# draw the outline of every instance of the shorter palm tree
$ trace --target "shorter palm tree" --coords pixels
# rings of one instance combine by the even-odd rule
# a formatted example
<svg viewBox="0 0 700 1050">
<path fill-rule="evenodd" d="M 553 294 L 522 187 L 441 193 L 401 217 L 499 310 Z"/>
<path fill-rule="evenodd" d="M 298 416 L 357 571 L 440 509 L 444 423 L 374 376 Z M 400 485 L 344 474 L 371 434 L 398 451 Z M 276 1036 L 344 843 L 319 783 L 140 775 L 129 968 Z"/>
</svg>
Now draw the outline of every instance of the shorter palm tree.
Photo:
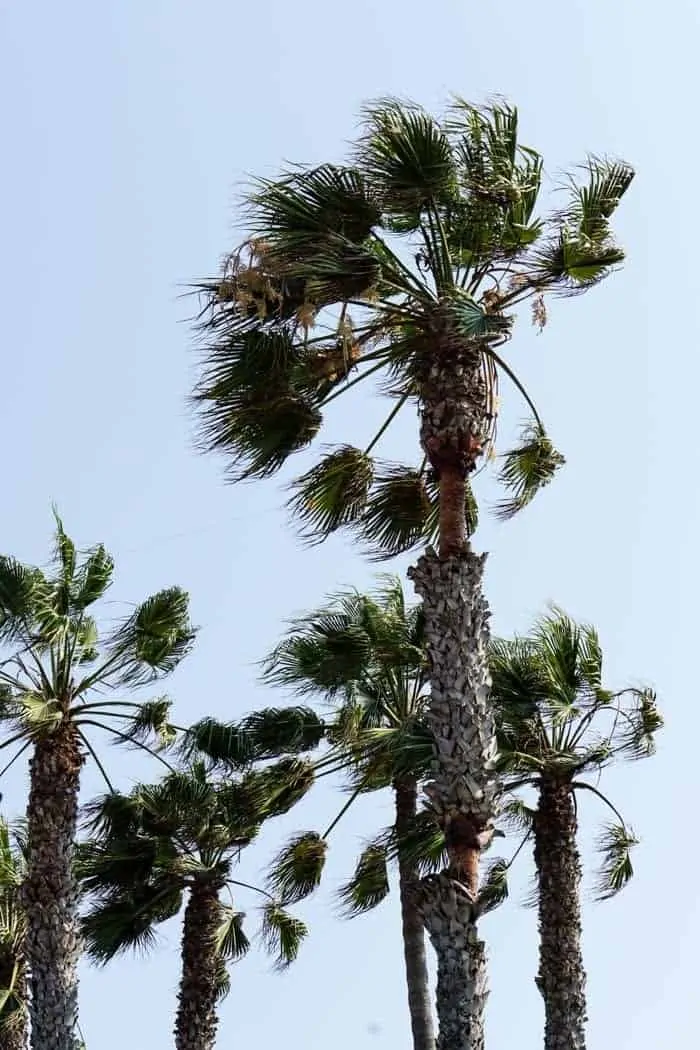
<svg viewBox="0 0 700 1050">
<path fill-rule="evenodd" d="M 545 1050 L 583 1050 L 585 1043 L 586 999 L 581 943 L 580 889 L 581 865 L 577 841 L 577 795 L 593 794 L 613 814 L 600 839 L 602 858 L 598 889 L 599 898 L 611 897 L 627 883 L 633 871 L 629 852 L 638 841 L 616 807 L 589 778 L 617 760 L 643 758 L 654 751 L 654 736 L 662 724 L 653 692 L 645 688 L 610 692 L 602 684 L 602 650 L 594 628 L 577 624 L 559 610 L 541 620 L 527 637 L 491 643 L 490 665 L 493 682 L 492 696 L 499 716 L 500 768 L 505 787 L 513 791 L 531 787 L 538 793 L 534 809 L 517 799 L 505 807 L 506 814 L 525 831 L 523 842 L 533 837 L 540 933 L 540 965 L 536 981 L 545 1003 Z M 495 865 L 491 884 L 505 892 L 506 864 Z"/>
<path fill-rule="evenodd" d="M 432 1050 L 435 1041 L 429 993 L 423 924 L 419 908 L 421 867 L 415 858 L 423 859 L 438 834 L 437 861 L 442 858 L 442 836 L 433 823 L 419 822 L 418 799 L 421 782 L 429 775 L 434 748 L 424 717 L 429 699 L 421 607 L 407 608 L 399 579 L 386 577 L 383 586 L 370 596 L 351 590 L 335 596 L 326 607 L 299 618 L 266 662 L 264 678 L 270 684 L 292 688 L 304 696 L 320 696 L 332 707 L 325 734 L 332 748 L 320 765 L 325 773 L 343 770 L 350 782 L 351 798 L 321 837 L 313 831 L 297 836 L 280 852 L 271 874 L 271 887 L 286 900 L 297 901 L 318 886 L 326 856 L 326 839 L 354 799 L 364 792 L 391 789 L 394 797 L 395 819 L 393 826 L 374 836 L 360 857 L 354 877 L 340 893 L 348 914 L 358 914 L 377 904 L 389 892 L 387 862 L 393 860 L 398 864 L 405 968 L 414 1050 Z"/>
<path fill-rule="evenodd" d="M 0 556 L 0 642 L 8 657 L 0 661 L 0 750 L 15 747 L 15 753 L 0 771 L 0 777 L 23 753 L 30 752 L 30 789 L 27 810 L 27 871 L 20 890 L 26 921 L 26 949 L 31 979 L 31 1035 L 33 1050 L 74 1050 L 74 1034 L 77 1021 L 77 966 L 80 950 L 73 858 L 82 765 L 90 755 L 105 773 L 89 736 L 95 728 L 107 731 L 116 739 L 148 750 L 170 739 L 169 702 L 163 698 L 141 702 L 107 695 L 121 689 L 133 690 L 171 672 L 191 646 L 194 634 L 188 615 L 188 595 L 176 587 L 151 596 L 102 636 L 92 612 L 110 585 L 115 564 L 101 544 L 80 556 L 56 515 L 55 552 L 50 572 L 20 563 L 12 557 Z"/>
<path fill-rule="evenodd" d="M 20 901 L 20 892 L 25 870 L 24 842 L 18 828 L 12 828 L 4 819 L 0 818 L 0 1044 L 4 1050 L 26 1050 L 28 1043 L 28 980 L 25 943 L 26 925 Z"/>
<path fill-rule="evenodd" d="M 103 964 L 124 950 L 152 947 L 157 926 L 178 914 L 186 897 L 181 944 L 181 973 L 175 1029 L 175 1050 L 212 1050 L 218 1026 L 217 1000 L 228 991 L 228 964 L 244 955 L 251 946 L 243 928 L 244 914 L 222 898 L 234 887 L 256 888 L 232 877 L 242 850 L 254 840 L 263 821 L 287 811 L 308 789 L 312 781 L 305 762 L 288 758 L 234 780 L 212 780 L 202 761 L 172 772 L 156 785 L 138 785 L 129 795 L 109 794 L 89 806 L 92 839 L 79 848 L 78 874 L 90 904 L 83 920 L 83 932 L 89 956 Z M 259 890 L 265 897 L 262 913 L 262 933 L 267 947 L 282 967 L 296 957 L 307 928 L 271 895 Z"/>
</svg>

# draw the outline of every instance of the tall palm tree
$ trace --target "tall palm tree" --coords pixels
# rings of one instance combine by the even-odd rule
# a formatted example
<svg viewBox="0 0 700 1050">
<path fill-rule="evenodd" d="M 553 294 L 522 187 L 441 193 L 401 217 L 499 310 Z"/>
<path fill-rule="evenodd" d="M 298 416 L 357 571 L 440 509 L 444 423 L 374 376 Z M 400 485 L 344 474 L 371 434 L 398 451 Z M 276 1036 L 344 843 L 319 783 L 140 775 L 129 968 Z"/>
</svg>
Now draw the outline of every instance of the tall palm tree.
<svg viewBox="0 0 700 1050">
<path fill-rule="evenodd" d="M 440 1050 L 463 1050 L 483 1044 L 483 1007 L 486 995 L 485 954 L 475 928 L 479 853 L 490 837 L 496 810 L 495 739 L 487 661 L 488 611 L 481 589 L 483 561 L 469 546 L 470 475 L 493 446 L 497 413 L 496 386 L 500 374 L 514 381 L 534 414 L 521 445 L 506 454 L 501 475 L 509 494 L 499 509 L 507 517 L 527 503 L 561 463 L 528 395 L 500 351 L 511 335 L 515 308 L 529 300 L 537 323 L 545 322 L 544 295 L 581 293 L 602 280 L 625 256 L 612 237 L 610 218 L 634 176 L 627 164 L 590 158 L 583 182 L 568 183 L 566 203 L 547 219 L 534 215 L 542 177 L 542 158 L 519 143 L 517 110 L 503 103 L 480 108 L 458 99 L 439 122 L 418 106 L 385 99 L 366 108 L 363 132 L 348 164 L 293 170 L 277 180 L 260 182 L 250 198 L 250 239 L 229 257 L 221 277 L 198 285 L 205 298 L 199 324 L 205 345 L 202 372 L 195 394 L 205 448 L 226 454 L 231 478 L 268 476 L 319 434 L 325 406 L 366 378 L 381 375 L 394 408 L 364 448 L 345 443 L 329 452 L 295 482 L 292 509 L 315 539 L 348 525 L 382 557 L 437 538 L 439 552 L 429 548 L 411 574 L 423 602 L 432 691 L 430 718 L 436 741 L 436 766 L 429 790 L 436 817 L 446 834 L 451 870 L 435 877 L 423 900 L 423 917 L 437 951 Z M 419 409 L 422 462 L 407 466 L 378 462 L 373 454 L 391 421 L 410 402 Z"/>
<path fill-rule="evenodd" d="M 20 891 L 24 875 L 25 865 L 21 839 L 4 819 L 0 817 L 0 1044 L 4 1050 L 27 1050 L 29 1033 L 28 1024 L 28 982 L 25 939 L 26 925 L 20 901 Z"/>
<path fill-rule="evenodd" d="M 22 564 L 10 556 L 0 556 L 0 642 L 8 652 L 0 664 L 0 717 L 5 733 L 0 750 L 17 747 L 2 773 L 26 751 L 30 751 L 30 789 L 27 810 L 27 872 L 20 891 L 26 918 L 26 953 L 31 980 L 30 1011 L 32 1050 L 74 1050 L 74 1033 L 77 1020 L 77 964 L 80 951 L 75 883 L 72 866 L 82 765 L 90 755 L 103 770 L 88 733 L 99 727 L 119 740 L 145 749 L 170 735 L 167 699 L 138 702 L 104 695 L 114 690 L 141 686 L 170 673 L 189 649 L 194 635 L 188 618 L 188 595 L 175 587 L 148 598 L 101 639 L 91 610 L 110 585 L 114 563 L 102 545 L 87 551 L 82 559 L 56 516 L 56 547 L 50 572 Z"/>
<path fill-rule="evenodd" d="M 331 705 L 325 732 L 332 749 L 320 765 L 350 774 L 351 801 L 362 792 L 390 788 L 394 797 L 394 827 L 375 837 L 362 853 L 353 879 L 340 894 L 350 914 L 357 914 L 378 903 L 388 893 L 387 860 L 395 857 L 398 865 L 405 968 L 414 1050 L 433 1050 L 435 1044 L 422 919 L 418 905 L 421 869 L 412 852 L 400 847 L 417 833 L 419 787 L 429 774 L 433 747 L 425 721 L 428 700 L 422 614 L 418 606 L 407 610 L 400 581 L 392 577 L 371 597 L 352 590 L 336 596 L 326 607 L 301 616 L 267 660 L 264 677 L 269 684 L 293 688 L 304 696 L 318 695 Z M 279 854 L 270 883 L 286 899 L 297 900 L 315 888 L 322 873 L 327 838 L 336 824 L 336 819 L 320 837 L 312 832 L 298 836 Z"/>
<path fill-rule="evenodd" d="M 224 901 L 223 894 L 239 887 L 254 888 L 232 876 L 243 849 L 254 840 L 263 821 L 287 811 L 313 783 L 305 764 L 297 761 L 295 771 L 285 759 L 260 772 L 225 781 L 210 778 L 202 761 L 173 772 L 155 785 L 138 785 L 128 796 L 111 793 L 90 806 L 93 838 L 79 848 L 78 871 L 83 891 L 92 901 L 82 924 L 88 953 L 103 964 L 124 950 L 152 947 L 156 926 L 178 914 L 187 896 L 181 939 L 181 972 L 175 1028 L 175 1050 L 213 1050 L 218 1024 L 217 1002 L 228 989 L 227 965 L 247 952 L 250 945 L 243 928 L 244 913 Z M 275 953 L 280 966 L 294 960 L 307 929 L 272 897 L 266 894 L 261 928 L 268 949 Z"/>
<path fill-rule="evenodd" d="M 602 650 L 594 628 L 577 624 L 558 610 L 538 623 L 527 637 L 491 643 L 492 695 L 499 714 L 501 752 L 500 763 L 507 785 L 514 789 L 533 787 L 538 797 L 534 809 L 518 801 L 507 807 L 510 815 L 534 841 L 534 857 L 537 876 L 540 942 L 540 965 L 536 980 L 545 1004 L 545 1050 L 584 1050 L 586 1013 L 585 974 L 581 950 L 580 882 L 581 864 L 577 841 L 577 795 L 594 795 L 613 814 L 600 839 L 602 859 L 598 890 L 603 899 L 619 891 L 632 875 L 630 852 L 637 840 L 617 808 L 596 785 L 602 770 L 615 761 L 645 757 L 654 751 L 654 736 L 662 723 L 652 691 L 629 688 L 615 694 L 602 686 Z"/>
</svg>

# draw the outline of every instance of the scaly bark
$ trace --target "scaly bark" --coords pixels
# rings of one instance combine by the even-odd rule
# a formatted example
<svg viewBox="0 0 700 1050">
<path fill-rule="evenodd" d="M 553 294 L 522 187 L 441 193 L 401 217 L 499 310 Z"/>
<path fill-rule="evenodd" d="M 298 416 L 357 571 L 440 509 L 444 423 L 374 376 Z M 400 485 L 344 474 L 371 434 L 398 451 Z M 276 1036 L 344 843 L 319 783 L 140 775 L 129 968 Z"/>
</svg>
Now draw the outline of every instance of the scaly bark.
<svg viewBox="0 0 700 1050">
<path fill-rule="evenodd" d="M 29 853 L 27 872 L 21 895 L 27 923 L 26 948 L 30 974 L 31 1047 L 35 1050 L 74 1050 L 74 1036 L 78 1010 L 78 986 L 77 967 L 80 954 L 77 891 L 72 869 L 73 848 L 76 835 L 80 772 L 83 760 L 75 727 L 65 718 L 54 733 L 37 741 L 30 765 L 30 792 L 27 812 Z"/>
<path fill-rule="evenodd" d="M 216 1005 L 217 993 L 217 966 L 216 935 L 220 920 L 219 885 L 213 880 L 198 879 L 192 884 L 184 918 L 181 948 L 182 968 L 175 1029 L 175 1050 L 213 1050 L 218 1024 Z"/>
<path fill-rule="evenodd" d="M 431 700 L 427 716 L 435 740 L 436 752 L 432 778 L 425 788 L 438 822 L 444 831 L 450 864 L 449 870 L 426 881 L 421 913 L 438 958 L 438 985 L 437 1004 L 439 1023 L 438 1050 L 482 1050 L 487 983 L 485 947 L 477 935 L 476 922 L 480 852 L 491 836 L 496 810 L 497 787 L 493 767 L 496 751 L 495 724 L 489 699 L 490 679 L 487 656 L 489 611 L 481 590 L 484 558 L 467 551 L 443 561 L 430 549 L 410 572 L 424 606 L 426 642 L 431 664 Z"/>
<path fill-rule="evenodd" d="M 483 368 L 481 343 L 456 330 L 453 306 L 441 303 L 436 307 L 427 353 L 418 370 L 421 417 L 420 441 L 439 484 L 439 556 L 430 548 L 409 573 L 424 606 L 426 644 L 430 663 L 431 699 L 428 716 L 436 747 L 432 781 L 425 787 L 437 820 L 444 832 L 450 869 L 425 882 L 422 908 L 424 921 L 438 958 L 438 1050 L 483 1050 L 484 1010 L 487 994 L 486 955 L 476 929 L 480 853 L 492 834 L 497 795 L 493 767 L 496 751 L 495 723 L 489 700 L 490 679 L 487 656 L 489 610 L 482 594 L 483 558 L 472 553 L 467 538 L 465 504 L 466 478 L 474 469 L 490 433 L 493 408 Z"/>
<path fill-rule="evenodd" d="M 435 1050 L 435 1040 L 426 956 L 424 926 L 419 905 L 421 893 L 420 880 L 414 865 L 399 854 L 399 885 L 402 921 L 403 942 L 409 1009 L 413 1039 L 413 1050 Z M 415 779 L 406 777 L 397 780 L 394 786 L 396 810 L 396 829 L 399 840 L 405 836 L 411 827 L 417 811 L 417 785 Z"/>
<path fill-rule="evenodd" d="M 568 781 L 547 777 L 542 781 L 535 821 L 535 859 L 539 890 L 540 965 L 536 982 L 544 999 L 545 1011 L 545 1050 L 585 1050 L 585 1028 L 586 1018 L 585 977 L 581 948 L 580 886 L 581 866 L 576 841 L 577 824 L 572 793 Z"/>
</svg>

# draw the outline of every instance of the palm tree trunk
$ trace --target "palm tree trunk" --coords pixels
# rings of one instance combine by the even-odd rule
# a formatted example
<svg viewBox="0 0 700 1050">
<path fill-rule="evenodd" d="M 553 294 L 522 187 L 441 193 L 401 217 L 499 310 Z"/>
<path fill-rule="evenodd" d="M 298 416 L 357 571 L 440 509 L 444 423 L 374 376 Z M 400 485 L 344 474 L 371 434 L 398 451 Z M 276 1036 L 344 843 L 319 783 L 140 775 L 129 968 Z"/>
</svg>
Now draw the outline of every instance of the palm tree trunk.
<svg viewBox="0 0 700 1050">
<path fill-rule="evenodd" d="M 435 1050 L 435 1039 L 430 998 L 423 923 L 419 907 L 420 888 L 418 875 L 414 865 L 399 854 L 399 881 L 406 980 L 414 1050 Z M 395 794 L 397 835 L 400 842 L 410 829 L 417 812 L 417 785 L 415 779 L 406 777 L 397 780 L 394 786 Z"/>
<path fill-rule="evenodd" d="M 80 943 L 77 907 L 77 890 L 72 871 L 73 850 L 76 833 L 80 772 L 83 761 L 75 728 L 66 717 L 56 731 L 37 742 L 30 765 L 30 792 L 27 812 L 28 830 L 28 867 L 21 894 L 27 922 L 26 947 L 31 980 L 30 1010 L 32 1050 L 74 1050 L 74 1035 L 78 1012 L 78 986 L 77 967 L 80 954 Z"/>
<path fill-rule="evenodd" d="M 440 483 L 440 532 L 439 555 L 430 548 L 409 573 L 424 606 L 426 643 L 430 664 L 431 696 L 428 719 L 436 744 L 433 779 L 425 788 L 445 836 L 450 869 L 426 881 L 422 916 L 438 959 L 437 1009 L 439 1022 L 438 1050 L 482 1050 L 484 1042 L 484 1011 L 487 995 L 486 952 L 475 927 L 480 853 L 492 833 L 497 796 L 493 765 L 496 753 L 495 723 L 489 699 L 490 679 L 488 666 L 489 610 L 482 593 L 484 557 L 473 554 L 466 539 L 465 478 L 473 470 L 488 434 L 490 406 L 478 346 L 443 330 L 421 384 L 421 442 Z"/>
<path fill-rule="evenodd" d="M 0 1047 L 4 1050 L 27 1050 L 29 1037 L 27 1004 L 28 996 L 26 968 L 23 958 L 17 956 L 15 951 L 0 949 L 0 990 L 11 989 L 11 995 L 4 1007 L 0 1009 Z"/>
<path fill-rule="evenodd" d="M 586 1017 L 585 976 L 581 948 L 580 888 L 581 866 L 576 841 L 577 824 L 573 796 L 568 782 L 544 777 L 540 785 L 539 803 L 535 819 L 535 859 L 539 889 L 540 966 L 536 981 L 545 1003 L 545 1050 L 584 1050 Z"/>
<path fill-rule="evenodd" d="M 216 1006 L 217 994 L 217 961 L 216 936 L 220 921 L 219 888 L 214 881 L 201 879 L 192 884 L 184 918 L 181 950 L 182 968 L 175 1029 L 175 1050 L 212 1050 L 215 1043 L 218 1021 Z"/>
</svg>

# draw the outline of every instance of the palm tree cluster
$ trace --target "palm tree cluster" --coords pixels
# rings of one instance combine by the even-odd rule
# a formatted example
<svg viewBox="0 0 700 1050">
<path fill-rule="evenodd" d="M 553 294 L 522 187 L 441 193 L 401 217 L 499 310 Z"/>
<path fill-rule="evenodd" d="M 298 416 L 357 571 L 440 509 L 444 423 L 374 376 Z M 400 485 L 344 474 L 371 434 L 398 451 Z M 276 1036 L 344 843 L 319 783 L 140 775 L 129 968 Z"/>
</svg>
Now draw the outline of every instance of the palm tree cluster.
<svg viewBox="0 0 700 1050">
<path fill-rule="evenodd" d="M 56 546 L 49 571 L 0 557 L 0 710 L 9 765 L 29 757 L 29 786 L 24 825 L 0 824 L 0 1034 L 9 1050 L 74 1050 L 79 1043 L 77 965 L 83 953 L 102 966 L 124 951 L 154 948 L 159 928 L 182 914 L 180 981 L 174 1013 L 175 1050 L 213 1050 L 231 965 L 249 951 L 251 927 L 240 898 L 252 900 L 263 945 L 281 969 L 293 963 L 308 930 L 293 908 L 322 884 L 326 860 L 354 800 L 371 792 L 390 792 L 394 815 L 389 827 L 374 827 L 338 896 L 347 917 L 373 910 L 397 887 L 408 1007 L 415 1050 L 483 1050 L 488 979 L 482 919 L 508 898 L 508 874 L 526 843 L 532 844 L 539 937 L 537 983 L 545 1005 L 545 1050 L 584 1050 L 587 1007 L 581 940 L 581 854 L 577 800 L 594 799 L 608 815 L 600 835 L 599 898 L 613 897 L 630 880 L 635 834 L 599 782 L 609 764 L 651 755 L 661 719 L 650 688 L 609 689 L 603 682 L 603 655 L 596 631 L 553 607 L 524 637 L 493 639 L 482 583 L 485 557 L 471 546 L 480 513 L 477 477 L 498 459 L 499 386 L 510 384 L 530 415 L 517 443 L 500 454 L 498 518 L 508 519 L 527 506 L 565 463 L 506 351 L 523 304 L 540 330 L 547 323 L 546 297 L 584 294 L 624 261 L 610 222 L 634 175 L 627 163 L 593 157 L 562 183 L 560 207 L 542 212 L 543 159 L 519 140 L 517 110 L 501 101 L 482 108 L 456 98 L 440 120 L 411 103 L 383 98 L 364 110 L 362 131 L 346 163 L 294 169 L 255 185 L 247 201 L 247 237 L 226 257 L 220 275 L 196 282 L 200 370 L 192 397 L 203 447 L 224 457 L 230 480 L 267 479 L 321 439 L 333 401 L 367 392 L 367 406 L 390 406 L 373 429 L 324 450 L 291 481 L 288 509 L 304 540 L 314 543 L 344 529 L 377 561 L 420 549 L 409 576 L 421 602 L 411 605 L 397 576 L 385 576 L 371 595 L 347 588 L 296 620 L 263 662 L 262 681 L 273 695 L 272 705 L 225 723 L 204 712 L 193 726 L 174 723 L 169 699 L 140 692 L 173 672 L 195 642 L 186 592 L 175 587 L 156 593 L 108 628 L 97 610 L 112 580 L 114 562 L 101 545 L 80 554 L 56 514 Z M 263 827 L 296 806 L 329 774 L 347 795 L 323 828 L 311 828 L 280 844 L 262 879 L 250 870 L 249 851 Z M 106 735 L 150 758 L 155 777 L 124 790 L 115 787 L 98 742 Z M 414 451 L 401 463 L 380 458 L 381 445 L 398 414 L 413 407 L 419 419 Z M 107 788 L 99 798 L 81 801 L 81 773 L 92 760 Z M 435 955 L 437 976 L 433 1011 L 426 933 Z M 496 841 L 513 849 L 494 859 Z"/>
</svg>

